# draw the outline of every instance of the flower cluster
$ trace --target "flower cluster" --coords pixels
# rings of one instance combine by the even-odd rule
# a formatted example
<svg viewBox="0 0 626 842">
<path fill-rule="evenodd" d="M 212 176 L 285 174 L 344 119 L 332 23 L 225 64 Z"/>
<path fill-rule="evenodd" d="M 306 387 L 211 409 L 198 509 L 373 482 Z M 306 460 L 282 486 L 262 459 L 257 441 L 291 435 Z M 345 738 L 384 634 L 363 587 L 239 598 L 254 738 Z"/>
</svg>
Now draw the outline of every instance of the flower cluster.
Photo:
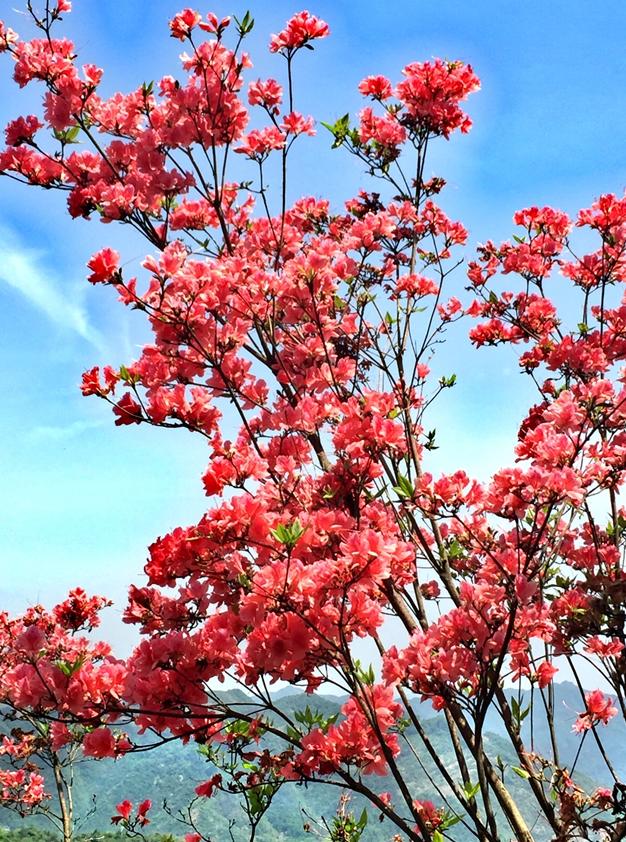
<svg viewBox="0 0 626 842">
<path fill-rule="evenodd" d="M 316 773 L 331 774 L 345 765 L 355 764 L 365 774 L 385 775 L 388 770 L 386 754 L 395 757 L 400 751 L 397 735 L 390 730 L 402 718 L 403 707 L 393 700 L 393 687 L 375 684 L 363 697 L 353 697 L 343 705 L 341 712 L 343 717 L 339 725 L 332 725 L 326 730 L 316 728 L 303 738 L 301 751 L 283 772 L 287 777 L 310 777 Z M 385 751 L 381 751 L 381 734 L 385 744 Z M 371 724 L 375 722 L 376 732 Z"/>
<path fill-rule="evenodd" d="M 85 634 L 99 624 L 99 613 L 109 602 L 101 597 L 88 597 L 82 589 L 78 588 L 71 592 L 67 600 L 57 605 L 49 612 L 39 605 L 31 608 L 19 617 L 11 618 L 6 613 L 0 614 L 0 652 L 4 666 L 0 687 L 0 702 L 13 717 L 25 723 L 20 734 L 19 746 L 13 742 L 6 742 L 2 751 L 29 762 L 30 756 L 58 750 L 71 744 L 82 745 L 85 753 L 98 757 L 113 756 L 123 752 L 129 743 L 120 736 L 115 737 L 106 723 L 115 719 L 112 709 L 120 704 L 126 672 L 123 662 L 113 657 L 107 644 L 91 642 Z M 50 720 L 50 728 L 43 732 L 28 726 L 34 716 Z"/>
</svg>

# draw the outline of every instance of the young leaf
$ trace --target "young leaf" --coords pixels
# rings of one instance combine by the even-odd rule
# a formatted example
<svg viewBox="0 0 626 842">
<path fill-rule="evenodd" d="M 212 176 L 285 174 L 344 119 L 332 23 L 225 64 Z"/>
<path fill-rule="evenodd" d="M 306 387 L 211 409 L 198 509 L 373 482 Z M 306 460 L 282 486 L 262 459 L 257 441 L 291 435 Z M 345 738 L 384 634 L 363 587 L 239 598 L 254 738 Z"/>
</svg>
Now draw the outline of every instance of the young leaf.
<svg viewBox="0 0 626 842">
<path fill-rule="evenodd" d="M 415 492 L 414 486 L 407 477 L 400 475 L 398 477 L 398 484 L 392 488 L 400 498 L 412 498 Z"/>
</svg>

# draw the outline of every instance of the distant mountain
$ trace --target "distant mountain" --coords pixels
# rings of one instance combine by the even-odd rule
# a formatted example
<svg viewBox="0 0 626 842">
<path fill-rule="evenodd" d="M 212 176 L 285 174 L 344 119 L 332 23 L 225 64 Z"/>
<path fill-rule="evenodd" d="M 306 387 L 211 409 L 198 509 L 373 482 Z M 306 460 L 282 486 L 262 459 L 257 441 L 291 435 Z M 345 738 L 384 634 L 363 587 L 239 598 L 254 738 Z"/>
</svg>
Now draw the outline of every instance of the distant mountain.
<svg viewBox="0 0 626 842">
<path fill-rule="evenodd" d="M 173 742 L 150 751 L 131 754 L 119 761 L 87 761 L 77 764 L 75 790 L 76 814 L 86 816 L 82 830 L 108 829 L 117 803 L 127 798 L 135 803 L 149 797 L 153 801 L 151 832 L 170 833 L 181 839 L 186 830 L 176 819 L 175 813 L 192 799 L 194 786 L 210 777 L 214 770 L 193 746 Z M 256 842 L 300 842 L 304 838 L 303 825 L 307 821 L 333 818 L 341 790 L 319 784 L 301 785 L 290 783 L 283 786 L 259 828 Z M 433 763 L 410 727 L 405 733 L 418 752 L 419 762 L 404 745 L 400 763 L 405 781 L 415 798 L 429 799 L 438 804 L 442 802 L 442 794 L 449 797 L 455 811 L 463 813 L 445 785 L 438 794 L 428 778 L 440 779 Z M 245 817 L 234 797 L 219 794 L 202 802 L 197 823 L 217 842 L 229 839 L 229 824 L 234 822 L 232 833 L 235 840 L 244 840 Z M 571 763 L 581 738 L 571 732 L 571 725 L 580 706 L 580 695 L 575 686 L 566 683 L 556 686 L 556 726 L 565 761 Z M 417 704 L 424 726 L 436 750 L 453 777 L 461 779 L 443 716 L 435 713 L 430 706 Z M 339 712 L 342 700 L 325 695 L 305 696 L 286 689 L 281 692 L 281 708 L 290 715 L 308 705 L 329 716 Z M 488 716 L 484 738 L 488 754 L 492 757 L 500 756 L 504 764 L 518 765 L 495 711 Z M 594 739 L 587 737 L 578 763 L 587 787 L 606 781 L 607 775 Z M 397 832 L 388 820 L 381 822 L 376 811 L 369 807 L 369 823 L 362 842 L 386 842 Z M 544 717 L 536 715 L 532 724 L 535 746 L 540 753 L 549 751 L 549 736 Z M 508 769 L 506 781 L 522 806 L 527 799 L 526 784 Z M 371 776 L 364 780 L 377 792 L 390 791 L 395 801 L 396 787 L 393 780 Z M 622 722 L 607 726 L 613 745 L 626 747 L 626 730 Z M 0 828 L 25 828 L 25 823 L 9 811 L 0 809 Z M 469 842 L 476 838 L 460 823 L 447 833 L 455 842 Z M 550 835 L 539 819 L 533 829 L 538 842 L 549 839 Z M 236 690 L 227 693 L 230 703 L 250 702 L 243 692 Z M 626 752 L 617 751 L 616 767 L 621 773 L 626 763 Z M 357 816 L 366 804 L 356 796 L 350 803 Z M 273 751 L 281 747 L 278 740 L 269 740 L 268 745 Z M 529 737 L 531 724 L 528 719 L 523 723 Z M 45 826 L 40 822 L 29 819 L 27 825 Z M 162 809 L 164 800 L 174 816 Z M 529 820 L 533 822 L 537 817 L 527 810 Z M 15 835 L 9 842 L 17 842 Z"/>
<path fill-rule="evenodd" d="M 572 682 L 554 683 L 554 724 L 560 764 L 570 770 L 580 747 L 576 768 L 599 784 L 611 787 L 614 782 L 592 732 L 588 732 L 581 747 L 581 736 L 572 730 L 577 715 L 584 707 L 578 687 Z M 551 757 L 552 751 L 548 720 L 540 693 L 535 689 L 532 720 L 530 714 L 523 720 L 522 735 L 526 744 L 542 756 Z M 622 716 L 616 716 L 605 726 L 599 726 L 598 735 L 619 778 L 626 781 L 626 724 Z M 487 716 L 485 729 L 504 736 L 504 723 L 493 708 Z M 522 693 L 521 709 L 527 708 L 531 700 L 530 690 Z M 509 699 L 518 693 L 508 688 L 505 692 Z"/>
</svg>

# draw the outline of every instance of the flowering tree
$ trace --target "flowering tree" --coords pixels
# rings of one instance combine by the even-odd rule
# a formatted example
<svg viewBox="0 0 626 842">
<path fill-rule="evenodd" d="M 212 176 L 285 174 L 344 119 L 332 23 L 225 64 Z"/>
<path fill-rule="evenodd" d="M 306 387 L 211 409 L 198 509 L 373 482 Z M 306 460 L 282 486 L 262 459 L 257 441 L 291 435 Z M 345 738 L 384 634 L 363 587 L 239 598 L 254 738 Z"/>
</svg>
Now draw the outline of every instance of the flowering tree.
<svg viewBox="0 0 626 842">
<path fill-rule="evenodd" d="M 62 833 L 65 842 L 72 840 L 76 820 L 72 790 L 74 766 L 83 751 L 94 757 L 110 756 L 123 753 L 130 745 L 120 734 L 116 739 L 108 726 L 115 718 L 112 710 L 119 702 L 125 674 L 124 664 L 111 656 L 108 644 L 91 644 L 85 635 L 99 624 L 99 611 L 109 603 L 101 597 L 89 597 L 79 587 L 49 613 L 38 605 L 16 618 L 11 618 L 5 613 L 0 613 L 0 657 L 3 667 L 0 677 L 0 716 L 4 724 L 0 754 L 9 762 L 0 771 L 0 805 L 17 811 L 22 815 L 40 814 L 46 816 Z M 43 771 L 47 773 L 54 795 L 47 792 Z"/>
<path fill-rule="evenodd" d="M 429 147 L 471 127 L 462 102 L 480 86 L 471 66 L 441 60 L 407 65 L 396 84 L 376 74 L 358 86 L 367 103 L 353 124 L 348 115 L 325 125 L 335 146 L 358 158 L 379 192 L 361 192 L 340 208 L 313 196 L 288 203 L 289 156 L 293 145 L 314 132 L 314 119 L 297 112 L 292 69 L 301 53 L 329 34 L 328 24 L 303 11 L 269 42 L 286 78 L 243 81 L 252 61 L 241 47 L 255 24 L 249 14 L 233 21 L 185 9 L 170 22 L 171 35 L 185 43 L 182 80 L 171 76 L 107 98 L 100 95 L 101 69 L 78 64 L 72 41 L 56 36 L 56 24 L 71 3 L 58 0 L 41 12 L 27 5 L 40 37 L 25 41 L 0 24 L 0 48 L 14 60 L 14 79 L 22 87 L 38 79 L 45 87 L 43 116 L 20 117 L 8 126 L 0 170 L 7 178 L 65 192 L 70 215 L 130 225 L 152 246 L 141 278 L 127 278 L 118 253 L 106 247 L 89 260 L 90 283 L 113 287 L 124 304 L 143 313 L 154 335 L 137 360 L 85 373 L 81 390 L 111 403 L 116 425 L 144 424 L 185 429 L 206 439 L 210 459 L 201 479 L 212 506 L 197 524 L 176 529 L 150 546 L 146 586 L 131 586 L 125 620 L 138 625 L 144 637 L 124 667 L 123 688 L 113 706 L 156 735 L 197 741 L 220 771 L 195 791 L 201 799 L 222 788 L 244 797 L 252 834 L 277 789 L 291 781 L 322 782 L 358 793 L 407 840 L 455 839 L 456 827 L 480 840 L 623 839 L 626 829 L 623 787 L 601 730 L 614 716 L 626 717 L 624 541 L 626 514 L 619 501 L 626 463 L 626 395 L 620 363 L 626 356 L 626 307 L 617 290 L 626 277 L 626 200 L 607 194 L 572 220 L 560 210 L 532 208 L 518 212 L 513 242 L 481 246 L 465 277 L 458 268 L 468 232 L 435 201 L 446 182 L 423 179 Z M 520 345 L 519 365 L 535 382 L 539 400 L 520 425 L 515 464 L 482 485 L 461 471 L 434 478 L 426 468 L 435 437 L 426 427 L 427 408 L 455 377 L 429 378 L 430 359 L 450 324 L 466 316 L 478 320 L 470 333 L 475 345 Z M 585 791 L 561 756 L 555 728 L 554 674 L 566 664 L 582 692 L 574 731 L 597 744 L 615 786 Z M 338 688 L 349 696 L 338 718 L 326 718 L 309 709 L 292 718 L 273 693 L 274 683 Z M 455 760 L 452 766 L 436 752 L 415 694 L 442 713 Z M 416 799 L 402 762 L 424 768 L 425 759 L 435 767 L 432 802 Z M 579 313 L 570 325 L 548 296 L 556 272 L 567 280 Z M 493 756 L 485 739 L 485 720 L 495 712 L 508 739 L 510 759 Z M 103 719 L 84 749 L 95 756 L 120 750 Z M 541 755 L 522 723 L 544 716 L 551 732 L 551 749 Z M 235 705 L 215 688 L 227 678 L 246 688 L 249 702 Z M 614 692 L 586 691 L 578 671 L 584 661 Z M 355 641 L 369 639 L 381 657 L 369 668 L 355 659 Z M 386 648 L 380 630 L 389 615 L 398 620 L 405 638 Z M 576 244 L 579 229 L 594 246 L 582 255 Z M 380 793 L 376 776 L 384 773 L 394 791 Z M 132 807 L 122 803 L 118 820 L 131 821 Z M 364 828 L 343 815 L 356 840 Z M 276 194 L 268 188 L 268 171 L 281 181 Z"/>
</svg>

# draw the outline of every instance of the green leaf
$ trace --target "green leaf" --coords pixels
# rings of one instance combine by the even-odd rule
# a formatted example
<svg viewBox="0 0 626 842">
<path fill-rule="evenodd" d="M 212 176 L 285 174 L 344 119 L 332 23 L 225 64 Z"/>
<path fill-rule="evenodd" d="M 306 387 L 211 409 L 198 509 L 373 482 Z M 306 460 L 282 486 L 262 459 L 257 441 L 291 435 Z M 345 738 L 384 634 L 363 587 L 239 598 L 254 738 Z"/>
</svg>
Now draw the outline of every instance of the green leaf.
<svg viewBox="0 0 626 842">
<path fill-rule="evenodd" d="M 453 374 L 448 377 L 444 376 L 439 379 L 439 385 L 443 388 L 450 388 L 454 386 L 456 382 L 457 378 L 456 374 Z"/>
<path fill-rule="evenodd" d="M 139 380 L 139 376 L 130 372 L 128 368 L 125 365 L 121 365 L 119 371 L 119 376 L 122 381 L 132 385 L 136 384 Z"/>
<path fill-rule="evenodd" d="M 332 124 L 321 121 L 321 125 L 323 126 L 332 133 L 335 139 L 331 148 L 336 148 L 342 145 L 342 144 L 348 135 L 350 130 L 349 125 L 349 112 Z"/>
<path fill-rule="evenodd" d="M 367 669 L 362 668 L 360 660 L 355 660 L 354 663 L 355 672 L 359 680 L 364 684 L 371 687 L 375 682 L 375 674 L 373 666 L 370 664 Z"/>
<path fill-rule="evenodd" d="M 72 144 L 77 143 L 77 139 L 80 131 L 80 126 L 73 126 L 62 131 L 54 130 L 54 137 L 63 144 Z"/>
<path fill-rule="evenodd" d="M 297 518 L 294 522 L 288 525 L 284 524 L 279 524 L 275 529 L 271 529 L 270 533 L 275 539 L 289 548 L 294 547 L 306 530 Z"/>
<path fill-rule="evenodd" d="M 402 475 L 398 475 L 398 484 L 392 488 L 400 498 L 412 498 L 415 492 L 414 486 L 413 485 L 408 478 Z"/>
<path fill-rule="evenodd" d="M 528 772 L 520 767 L 516 766 L 511 766 L 512 771 L 521 778 L 524 779 L 528 779 L 530 776 Z"/>
<path fill-rule="evenodd" d="M 252 581 L 248 575 L 244 573 L 240 573 L 237 577 L 237 581 L 245 590 L 249 590 L 251 585 Z"/>
<path fill-rule="evenodd" d="M 79 657 L 73 662 L 66 660 L 57 660 L 55 664 L 59 670 L 63 673 L 63 675 L 69 678 L 80 669 L 84 662 L 84 657 Z"/>
<path fill-rule="evenodd" d="M 424 445 L 425 448 L 430 451 L 438 449 L 438 447 L 435 443 L 436 429 L 433 429 L 426 434 L 426 441 Z"/>
<path fill-rule="evenodd" d="M 480 783 L 472 784 L 470 780 L 464 784 L 463 791 L 468 800 L 472 800 L 476 795 L 480 789 Z"/>
<path fill-rule="evenodd" d="M 450 813 L 446 813 L 443 817 L 441 822 L 439 826 L 444 830 L 446 830 L 451 827 L 459 823 L 462 817 L 458 815 Z"/>
<path fill-rule="evenodd" d="M 251 16 L 249 11 L 247 11 L 241 21 L 236 17 L 233 17 L 237 25 L 237 30 L 239 35 L 243 37 L 247 35 L 251 32 L 254 27 L 255 21 Z"/>
<path fill-rule="evenodd" d="M 299 710 L 294 712 L 294 716 L 295 720 L 305 727 L 309 731 L 314 728 L 318 728 L 325 733 L 336 721 L 339 715 L 338 713 L 326 718 L 323 713 L 318 710 L 313 711 L 308 704 L 304 710 Z M 301 736 L 297 731 L 297 739 Z"/>
<path fill-rule="evenodd" d="M 247 793 L 249 810 L 252 815 L 257 815 L 265 810 L 265 801 L 267 800 L 262 797 L 262 793 L 256 788 L 250 788 Z"/>
<path fill-rule="evenodd" d="M 513 717 L 519 727 L 520 723 L 527 717 L 530 711 L 530 707 L 529 706 L 522 710 L 521 704 L 523 703 L 523 695 L 518 703 L 517 698 L 513 697 L 511 699 L 511 708 Z"/>
</svg>

